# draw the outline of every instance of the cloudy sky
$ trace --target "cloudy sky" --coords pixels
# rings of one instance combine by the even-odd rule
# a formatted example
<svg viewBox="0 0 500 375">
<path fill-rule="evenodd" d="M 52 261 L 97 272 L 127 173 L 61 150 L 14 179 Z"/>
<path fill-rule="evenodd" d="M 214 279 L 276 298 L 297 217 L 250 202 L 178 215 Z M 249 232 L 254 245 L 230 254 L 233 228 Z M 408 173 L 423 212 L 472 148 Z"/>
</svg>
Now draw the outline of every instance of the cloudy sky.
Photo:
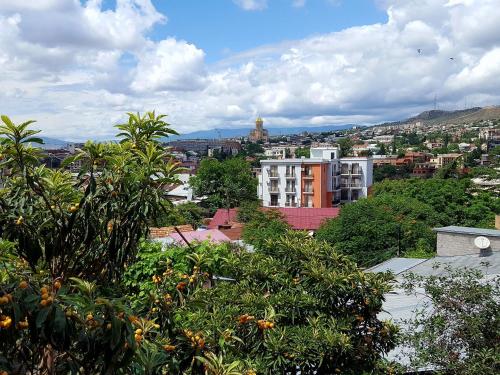
<svg viewBox="0 0 500 375">
<path fill-rule="evenodd" d="M 269 127 L 315 125 L 365 124 L 402 118 L 433 107 L 435 96 L 441 109 L 500 104 L 500 10 L 498 0 L 209 0 L 0 0 L 0 112 L 17 120 L 36 119 L 44 135 L 70 140 L 111 138 L 115 132 L 113 125 L 123 120 L 125 112 L 155 109 L 168 115 L 173 127 L 183 133 L 213 128 L 249 127 L 256 116 L 261 115 Z"/>
</svg>

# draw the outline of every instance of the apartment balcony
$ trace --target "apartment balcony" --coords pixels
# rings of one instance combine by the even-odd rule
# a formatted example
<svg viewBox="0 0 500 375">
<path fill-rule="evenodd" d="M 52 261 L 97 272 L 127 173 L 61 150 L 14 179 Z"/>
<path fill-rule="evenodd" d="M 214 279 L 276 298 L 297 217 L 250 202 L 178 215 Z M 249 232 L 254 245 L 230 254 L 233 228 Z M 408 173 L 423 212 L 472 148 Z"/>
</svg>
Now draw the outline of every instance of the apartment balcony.
<svg viewBox="0 0 500 375">
<path fill-rule="evenodd" d="M 358 189 L 363 188 L 363 185 L 360 183 L 342 183 L 340 186 L 340 188 L 345 188 Z"/>
<path fill-rule="evenodd" d="M 268 207 L 279 207 L 279 202 L 270 202 L 272 201 L 268 202 Z"/>
<path fill-rule="evenodd" d="M 269 193 L 279 193 L 279 187 L 271 186 L 268 189 Z"/>
<path fill-rule="evenodd" d="M 342 170 L 340 174 L 342 176 L 346 176 L 350 175 L 350 171 L 348 170 Z"/>
<path fill-rule="evenodd" d="M 302 192 L 305 194 L 312 194 L 314 193 L 314 189 L 312 188 L 308 188 L 310 189 L 306 189 Z"/>
<path fill-rule="evenodd" d="M 302 206 L 302 207 L 307 208 L 314 208 L 314 206 L 312 202 L 308 202 L 310 203 L 304 203 Z"/>
<path fill-rule="evenodd" d="M 267 168 L 267 173 L 270 179 L 271 178 L 277 178 L 279 177 L 278 170 L 274 168 Z"/>
<path fill-rule="evenodd" d="M 296 202 L 286 202 L 285 205 L 285 207 L 296 207 L 298 206 Z"/>
<path fill-rule="evenodd" d="M 295 194 L 296 192 L 296 188 L 294 187 L 289 187 L 285 188 L 285 193 L 290 194 Z"/>
<path fill-rule="evenodd" d="M 360 175 L 362 174 L 362 170 L 360 169 L 353 169 L 351 173 L 351 175 L 357 176 L 355 175 Z"/>
<path fill-rule="evenodd" d="M 303 174 L 303 178 L 306 179 L 314 179 L 314 177 L 313 173 L 306 173 L 308 174 Z"/>
<path fill-rule="evenodd" d="M 296 178 L 296 174 L 294 173 L 289 173 L 287 172 L 285 176 L 288 179 L 294 179 Z"/>
</svg>

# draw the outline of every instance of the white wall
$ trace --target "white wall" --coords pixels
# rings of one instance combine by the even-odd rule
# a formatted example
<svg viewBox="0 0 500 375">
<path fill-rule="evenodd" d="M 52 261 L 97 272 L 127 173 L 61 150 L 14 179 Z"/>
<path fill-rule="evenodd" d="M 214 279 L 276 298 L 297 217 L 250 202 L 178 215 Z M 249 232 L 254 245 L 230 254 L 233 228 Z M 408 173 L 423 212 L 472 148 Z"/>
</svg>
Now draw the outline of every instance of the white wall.
<svg viewBox="0 0 500 375">
<path fill-rule="evenodd" d="M 294 195 L 297 206 L 300 206 L 301 188 L 300 184 L 301 168 L 300 162 L 291 163 L 287 163 L 268 161 L 261 161 L 262 169 L 261 177 L 259 179 L 259 197 L 262 201 L 264 206 L 268 206 L 271 199 L 271 194 L 269 191 L 271 181 L 278 181 L 279 190 L 278 207 L 285 207 L 287 193 L 286 195 L 286 183 L 288 179 L 286 177 L 286 170 L 287 166 L 295 166 L 295 179 L 294 177 L 296 191 Z M 270 179 L 269 173 L 272 166 L 277 166 L 278 174 L 278 179 Z"/>
</svg>

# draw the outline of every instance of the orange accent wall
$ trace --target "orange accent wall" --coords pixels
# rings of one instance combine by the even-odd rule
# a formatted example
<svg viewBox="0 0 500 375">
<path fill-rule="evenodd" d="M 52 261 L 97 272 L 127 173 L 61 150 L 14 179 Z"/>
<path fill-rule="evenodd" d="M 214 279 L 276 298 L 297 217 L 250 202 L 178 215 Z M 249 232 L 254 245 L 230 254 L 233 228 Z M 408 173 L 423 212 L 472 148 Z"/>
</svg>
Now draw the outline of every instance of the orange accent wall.
<svg viewBox="0 0 500 375">
<path fill-rule="evenodd" d="M 332 203 L 333 193 L 327 191 L 328 173 L 328 164 L 306 164 L 312 168 L 313 179 L 304 179 L 305 174 L 303 171 L 301 181 L 302 199 L 303 204 L 304 202 L 304 196 L 307 195 L 312 196 L 313 206 L 315 208 L 323 208 L 332 207 Z M 305 186 L 305 181 L 312 181 L 313 190 L 313 194 L 304 194 Z"/>
</svg>

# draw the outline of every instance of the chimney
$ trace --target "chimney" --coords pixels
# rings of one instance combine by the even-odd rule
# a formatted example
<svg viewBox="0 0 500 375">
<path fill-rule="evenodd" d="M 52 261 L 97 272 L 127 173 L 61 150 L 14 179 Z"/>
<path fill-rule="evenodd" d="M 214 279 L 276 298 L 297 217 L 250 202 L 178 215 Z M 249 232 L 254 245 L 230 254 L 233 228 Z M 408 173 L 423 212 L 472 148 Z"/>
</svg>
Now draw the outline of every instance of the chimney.
<svg viewBox="0 0 500 375">
<path fill-rule="evenodd" d="M 500 215 L 496 214 L 498 215 L 495 215 L 495 229 L 500 230 Z"/>
</svg>

